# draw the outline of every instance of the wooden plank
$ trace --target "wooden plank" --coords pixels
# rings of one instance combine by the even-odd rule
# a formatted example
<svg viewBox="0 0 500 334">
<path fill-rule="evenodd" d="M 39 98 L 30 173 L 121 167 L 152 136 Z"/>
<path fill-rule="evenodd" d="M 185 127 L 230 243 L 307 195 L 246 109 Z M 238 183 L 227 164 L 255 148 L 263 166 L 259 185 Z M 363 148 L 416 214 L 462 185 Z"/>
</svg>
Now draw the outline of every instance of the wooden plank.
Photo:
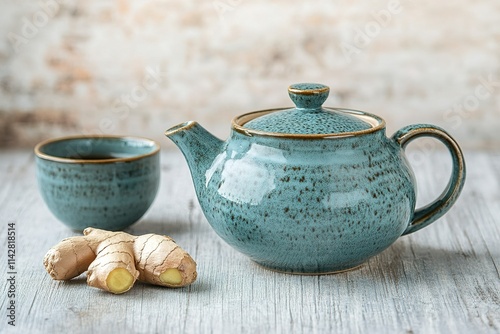
<svg viewBox="0 0 500 334">
<path fill-rule="evenodd" d="M 296 276 L 277 273 L 263 269 L 229 247 L 211 230 L 197 203 L 187 167 L 180 152 L 163 152 L 161 189 L 151 209 L 141 221 L 129 229 L 130 233 L 139 234 L 151 232 L 169 234 L 193 256 L 198 263 L 199 279 L 192 286 L 181 289 L 168 289 L 140 284 L 124 295 L 116 296 L 88 287 L 84 276 L 69 282 L 55 282 L 45 272 L 41 262 L 45 251 L 65 237 L 76 234 L 58 222 L 46 208 L 37 190 L 33 155 L 28 151 L 0 151 L 0 240 L 2 268 L 6 268 L 6 227 L 8 221 L 15 221 L 17 229 L 17 266 L 16 327 L 7 326 L 5 316 L 0 317 L 0 333 L 54 333 L 58 332 L 87 333 L 121 332 L 126 333 L 234 333 L 277 332 L 316 333 L 498 333 L 500 329 L 500 152 L 467 152 L 468 178 L 463 194 L 453 209 L 438 222 L 414 234 L 403 237 L 387 250 L 357 270 L 335 275 L 317 276 Z M 449 156 L 438 151 L 418 165 L 419 199 L 420 204 L 428 202 L 441 191 L 448 172 L 439 167 L 447 164 Z M 2 280 L 0 309 L 6 310 L 7 282 Z"/>
</svg>

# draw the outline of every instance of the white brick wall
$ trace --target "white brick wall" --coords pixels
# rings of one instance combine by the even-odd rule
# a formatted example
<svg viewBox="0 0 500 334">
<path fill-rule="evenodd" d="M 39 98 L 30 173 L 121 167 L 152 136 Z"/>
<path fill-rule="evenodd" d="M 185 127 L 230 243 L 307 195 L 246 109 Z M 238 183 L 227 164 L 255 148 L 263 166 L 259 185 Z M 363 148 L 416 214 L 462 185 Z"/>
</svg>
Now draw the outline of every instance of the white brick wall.
<svg viewBox="0 0 500 334">
<path fill-rule="evenodd" d="M 333 93 L 326 104 L 364 110 L 378 114 L 387 120 L 389 134 L 408 123 L 433 123 L 447 129 L 467 148 L 500 147 L 500 0 L 457 1 L 402 0 L 354 2 L 345 0 L 317 1 L 268 0 L 172 1 L 90 0 L 86 1 L 52 0 L 31 1 L 19 0 L 0 2 L 0 146 L 31 146 L 40 139 L 66 134 L 91 133 L 115 133 L 141 135 L 154 138 L 167 148 L 172 144 L 162 136 L 165 129 L 182 121 L 197 120 L 220 137 L 228 136 L 231 117 L 248 111 L 291 105 L 285 90 L 289 84 L 306 80 L 330 85 Z"/>
</svg>

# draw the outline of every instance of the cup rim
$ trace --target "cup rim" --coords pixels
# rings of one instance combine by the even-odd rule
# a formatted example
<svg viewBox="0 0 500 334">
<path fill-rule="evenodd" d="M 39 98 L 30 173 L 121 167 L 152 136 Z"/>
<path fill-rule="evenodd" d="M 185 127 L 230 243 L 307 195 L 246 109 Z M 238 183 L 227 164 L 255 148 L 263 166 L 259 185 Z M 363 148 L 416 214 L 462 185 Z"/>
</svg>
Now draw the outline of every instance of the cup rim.
<svg viewBox="0 0 500 334">
<path fill-rule="evenodd" d="M 37 157 L 45 160 L 64 163 L 85 164 L 105 164 L 121 162 L 129 162 L 137 160 L 157 154 L 160 150 L 160 145 L 155 141 L 151 139 L 139 136 L 117 135 L 74 135 L 72 136 L 67 136 L 48 139 L 37 144 L 34 149 L 34 152 Z M 78 139 L 93 139 L 132 140 L 145 142 L 150 144 L 154 147 L 153 151 L 147 153 L 126 157 L 122 157 L 107 159 L 82 159 L 64 158 L 41 152 L 42 148 L 50 144 L 60 142 L 71 140 L 76 140 Z"/>
</svg>

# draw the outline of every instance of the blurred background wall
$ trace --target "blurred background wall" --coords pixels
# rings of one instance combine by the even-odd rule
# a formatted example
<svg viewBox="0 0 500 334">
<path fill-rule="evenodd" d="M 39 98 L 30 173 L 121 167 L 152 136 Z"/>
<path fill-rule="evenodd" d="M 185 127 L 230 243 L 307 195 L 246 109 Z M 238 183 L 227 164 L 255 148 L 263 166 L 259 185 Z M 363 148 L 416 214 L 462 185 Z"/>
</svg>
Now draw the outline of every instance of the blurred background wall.
<svg viewBox="0 0 500 334">
<path fill-rule="evenodd" d="M 322 0 L 312 1 L 284 0 L 157 1 L 107 0 L 71 1 L 67 0 L 13 1 L 1 0 L 0 8 L 0 147 L 31 147 L 41 139 L 68 134 L 123 134 L 140 135 L 156 139 L 165 147 L 173 147 L 162 135 L 168 127 L 187 120 L 196 120 L 220 137 L 227 137 L 233 116 L 254 110 L 290 106 L 286 86 L 298 82 L 317 82 L 330 85 L 332 93 L 326 105 L 348 107 L 378 114 L 387 120 L 389 134 L 410 123 L 432 123 L 446 128 L 466 148 L 500 148 L 500 0 L 465 1 L 397 0 L 372 1 Z"/>
</svg>

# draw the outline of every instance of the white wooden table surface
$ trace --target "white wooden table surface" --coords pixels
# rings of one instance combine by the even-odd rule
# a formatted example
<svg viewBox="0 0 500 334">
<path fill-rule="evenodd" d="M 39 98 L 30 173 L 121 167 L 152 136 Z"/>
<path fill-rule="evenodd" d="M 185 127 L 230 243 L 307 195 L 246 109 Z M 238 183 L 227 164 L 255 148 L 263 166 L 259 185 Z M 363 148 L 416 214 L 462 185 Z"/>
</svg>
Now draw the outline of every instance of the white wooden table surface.
<svg viewBox="0 0 500 334">
<path fill-rule="evenodd" d="M 62 239 L 76 234 L 57 221 L 45 206 L 38 192 L 35 178 L 34 157 L 30 150 L 0 151 L 0 267 L 3 272 L 1 283 L 0 333 L 306 333 L 500 333 L 500 152 L 466 152 L 468 178 L 461 198 L 448 214 L 434 224 L 414 234 L 401 238 L 392 246 L 357 270 L 334 275 L 318 276 L 297 276 L 277 273 L 263 269 L 229 247 L 212 231 L 199 208 L 186 164 L 179 151 L 163 152 L 161 189 L 150 211 L 128 231 L 134 234 L 158 233 L 171 235 L 198 263 L 198 280 L 191 286 L 180 289 L 168 289 L 137 283 L 131 291 L 117 296 L 86 286 L 85 275 L 70 282 L 54 282 L 45 271 L 41 261 L 47 250 Z M 413 159 L 418 168 L 419 202 L 424 203 L 440 192 L 448 177 L 449 155 L 435 152 L 424 160 L 417 155 Z M 15 327 L 8 325 L 9 289 L 7 259 L 7 231 L 9 222 L 16 227 Z"/>
</svg>

